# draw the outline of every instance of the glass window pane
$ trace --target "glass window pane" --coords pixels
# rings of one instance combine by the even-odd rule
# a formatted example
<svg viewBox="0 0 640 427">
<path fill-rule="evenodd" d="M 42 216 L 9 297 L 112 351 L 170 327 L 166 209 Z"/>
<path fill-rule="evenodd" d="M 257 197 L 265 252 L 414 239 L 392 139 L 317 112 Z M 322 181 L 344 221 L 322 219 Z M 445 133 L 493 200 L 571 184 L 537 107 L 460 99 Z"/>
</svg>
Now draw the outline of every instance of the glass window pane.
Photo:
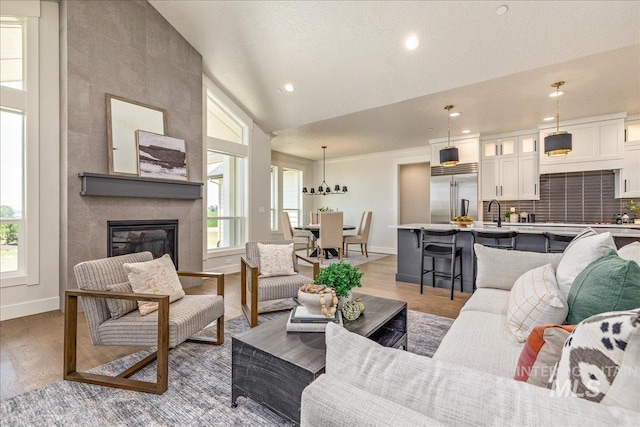
<svg viewBox="0 0 640 427">
<path fill-rule="evenodd" d="M 302 172 L 297 170 L 289 169 L 283 169 L 283 209 L 288 212 L 291 222 L 293 228 L 300 225 L 301 194 Z"/>
<path fill-rule="evenodd" d="M 23 59 L 23 23 L 18 21 L 14 18 L 7 17 L 3 17 L 0 21 L 0 84 L 6 86 L 22 90 L 23 88 L 23 72 L 24 66 Z"/>
<path fill-rule="evenodd" d="M 207 136 L 224 140 L 240 144 L 244 144 L 243 132 L 246 126 L 216 100 L 211 93 L 208 93 L 207 100 Z"/>
<path fill-rule="evenodd" d="M 23 214 L 24 184 L 23 154 L 24 150 L 24 115 L 20 113 L 4 110 L 0 110 L 0 219 L 21 219 Z"/>
<path fill-rule="evenodd" d="M 244 215 L 244 191 L 245 159 L 208 150 L 207 155 L 207 247 L 210 249 L 242 246 L 245 240 L 244 231 L 245 224 Z"/>
<path fill-rule="evenodd" d="M 19 224 L 17 223 L 3 222 L 0 225 L 0 273 L 18 272 L 18 238 Z"/>
</svg>

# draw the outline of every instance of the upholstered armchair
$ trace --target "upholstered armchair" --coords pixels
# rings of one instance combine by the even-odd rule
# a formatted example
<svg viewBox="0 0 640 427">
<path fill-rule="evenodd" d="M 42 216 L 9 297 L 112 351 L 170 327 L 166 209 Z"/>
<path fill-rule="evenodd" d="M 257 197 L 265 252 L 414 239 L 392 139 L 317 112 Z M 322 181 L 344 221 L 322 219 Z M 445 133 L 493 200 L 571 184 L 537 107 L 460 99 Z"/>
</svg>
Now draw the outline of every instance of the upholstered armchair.
<svg viewBox="0 0 640 427">
<path fill-rule="evenodd" d="M 246 255 L 241 258 L 241 302 L 243 312 L 252 328 L 258 325 L 258 302 L 297 297 L 297 293 L 301 285 L 313 283 L 319 272 L 319 264 L 316 260 L 297 254 L 291 249 L 290 253 L 291 263 L 290 267 L 293 274 L 264 277 L 261 267 L 259 244 L 268 245 L 289 245 L 293 248 L 293 240 L 285 240 L 281 241 L 246 242 Z M 298 273 L 297 259 L 303 260 L 312 265 L 313 271 L 313 279 Z M 276 309 L 277 312 L 283 309 Z"/>
<path fill-rule="evenodd" d="M 151 252 L 142 252 L 79 263 L 74 269 L 79 289 L 65 291 L 64 362 L 63 379 L 158 394 L 162 394 L 168 387 L 168 360 L 169 350 L 188 340 L 218 345 L 222 344 L 224 339 L 224 275 L 220 273 L 177 272 L 178 276 L 217 279 L 217 295 L 187 295 L 171 303 L 168 295 L 137 293 L 132 292 L 124 263 L 142 263 L 154 260 Z M 97 345 L 134 346 L 157 346 L 157 351 L 115 377 L 76 371 L 77 343 L 77 320 L 78 298 L 81 296 L 92 344 Z M 155 383 L 130 379 L 132 375 L 157 359 L 157 379 Z M 158 310 L 142 316 L 135 301 L 149 301 L 158 303 Z M 216 338 L 200 337 L 191 337 L 216 320 Z"/>
</svg>

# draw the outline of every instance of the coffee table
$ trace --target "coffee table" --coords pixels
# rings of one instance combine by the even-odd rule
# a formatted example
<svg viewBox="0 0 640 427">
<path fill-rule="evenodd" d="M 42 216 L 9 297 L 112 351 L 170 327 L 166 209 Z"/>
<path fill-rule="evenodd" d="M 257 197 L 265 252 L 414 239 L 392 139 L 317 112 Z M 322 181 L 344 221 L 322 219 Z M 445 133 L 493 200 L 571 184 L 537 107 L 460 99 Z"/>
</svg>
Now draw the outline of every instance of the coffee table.
<svg viewBox="0 0 640 427">
<path fill-rule="evenodd" d="M 299 424 L 300 418 L 301 396 L 304 388 L 325 371 L 325 333 L 297 332 L 286 332 L 287 314 L 272 320 L 232 338 L 232 405 L 236 405 L 237 397 L 246 396 L 266 406 L 284 418 Z M 373 340 L 384 346 L 407 349 L 407 304 L 404 302 L 361 294 L 357 294 L 365 305 L 365 313 L 353 322 L 345 322 L 345 329 Z"/>
</svg>

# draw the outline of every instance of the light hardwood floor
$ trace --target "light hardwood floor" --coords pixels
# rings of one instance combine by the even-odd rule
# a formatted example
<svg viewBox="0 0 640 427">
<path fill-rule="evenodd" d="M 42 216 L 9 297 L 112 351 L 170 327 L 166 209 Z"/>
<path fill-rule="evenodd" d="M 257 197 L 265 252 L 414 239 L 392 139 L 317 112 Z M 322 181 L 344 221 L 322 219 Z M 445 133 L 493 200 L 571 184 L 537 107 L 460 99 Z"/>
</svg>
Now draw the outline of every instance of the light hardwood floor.
<svg viewBox="0 0 640 427">
<path fill-rule="evenodd" d="M 46 385 L 62 379 L 63 330 L 64 316 L 59 310 L 46 313 L 0 322 L 0 367 L 1 399 L 5 399 Z M 382 259 L 360 265 L 359 268 L 365 273 L 362 280 L 363 286 L 358 292 L 394 299 L 407 301 L 409 309 L 455 318 L 470 295 L 456 292 L 454 301 L 449 300 L 449 289 L 425 287 L 425 293 L 421 296 L 417 285 L 395 281 L 396 263 L 396 256 L 388 256 Z M 78 370 L 89 369 L 143 349 L 136 347 L 92 346 L 87 327 L 81 312 L 78 321 Z M 225 275 L 225 320 L 242 315 L 240 308 L 240 286 L 239 273 Z M 215 284 L 206 285 L 186 289 L 187 294 L 201 294 L 216 293 Z M 301 273 L 311 276 L 311 269 L 307 267 L 300 267 Z"/>
</svg>

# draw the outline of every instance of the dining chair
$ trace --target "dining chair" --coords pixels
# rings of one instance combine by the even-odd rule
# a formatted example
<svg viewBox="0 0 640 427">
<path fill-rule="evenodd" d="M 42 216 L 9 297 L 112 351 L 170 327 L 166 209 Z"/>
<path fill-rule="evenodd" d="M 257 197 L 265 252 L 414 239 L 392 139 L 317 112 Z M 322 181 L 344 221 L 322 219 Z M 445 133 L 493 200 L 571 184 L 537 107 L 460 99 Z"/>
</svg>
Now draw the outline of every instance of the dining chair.
<svg viewBox="0 0 640 427">
<path fill-rule="evenodd" d="M 360 224 L 356 235 L 344 235 L 344 240 L 345 254 L 348 258 L 348 248 L 349 244 L 360 244 L 361 253 L 367 257 L 368 257 L 368 239 L 372 215 L 372 211 L 365 211 L 362 216 Z"/>
<path fill-rule="evenodd" d="M 310 224 L 318 224 L 319 218 L 318 213 L 319 215 L 318 211 L 311 211 L 310 214 Z"/>
<path fill-rule="evenodd" d="M 293 241 L 294 245 L 297 244 L 304 244 L 306 248 L 306 256 L 309 256 L 309 251 L 312 243 L 311 238 L 311 234 L 306 231 L 294 231 L 291 225 L 290 218 L 288 212 L 282 212 L 282 221 L 284 236 L 285 240 Z"/>
<path fill-rule="evenodd" d="M 318 249 L 317 252 L 318 259 L 321 265 L 326 249 L 337 249 L 338 251 L 339 260 L 342 260 L 343 252 L 343 212 L 321 212 L 319 216 L 319 222 L 320 228 L 319 233 L 319 237 L 316 243 Z"/>
</svg>

